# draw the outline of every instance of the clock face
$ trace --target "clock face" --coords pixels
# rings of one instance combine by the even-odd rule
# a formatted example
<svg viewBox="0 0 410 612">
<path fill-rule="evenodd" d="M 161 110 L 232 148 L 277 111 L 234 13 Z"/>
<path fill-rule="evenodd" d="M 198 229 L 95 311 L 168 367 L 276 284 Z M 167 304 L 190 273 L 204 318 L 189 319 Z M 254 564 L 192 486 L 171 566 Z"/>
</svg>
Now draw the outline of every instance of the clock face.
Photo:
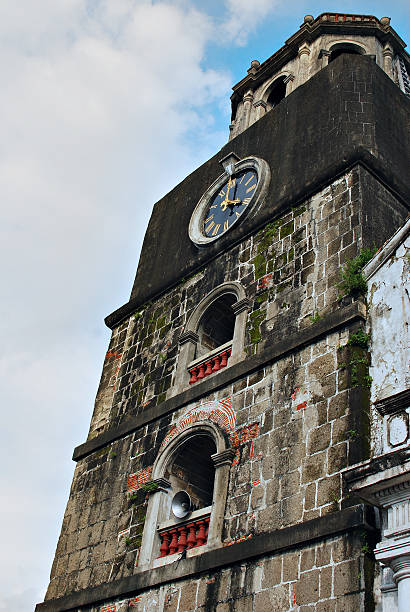
<svg viewBox="0 0 410 612">
<path fill-rule="evenodd" d="M 207 238 L 216 238 L 228 230 L 241 216 L 250 204 L 258 184 L 258 176 L 256 170 L 248 168 L 237 172 L 232 176 L 228 178 L 215 194 L 211 196 L 209 203 L 205 211 L 202 230 L 203 235 Z"/>
<path fill-rule="evenodd" d="M 193 243 L 199 248 L 208 246 L 223 236 L 238 222 L 256 213 L 264 202 L 270 182 L 270 168 L 266 161 L 258 157 L 250 156 L 240 160 L 236 154 L 232 153 L 220 161 L 226 170 L 205 191 L 197 203 L 190 219 L 188 230 L 189 236 Z M 227 174 L 229 168 L 232 174 Z"/>
</svg>

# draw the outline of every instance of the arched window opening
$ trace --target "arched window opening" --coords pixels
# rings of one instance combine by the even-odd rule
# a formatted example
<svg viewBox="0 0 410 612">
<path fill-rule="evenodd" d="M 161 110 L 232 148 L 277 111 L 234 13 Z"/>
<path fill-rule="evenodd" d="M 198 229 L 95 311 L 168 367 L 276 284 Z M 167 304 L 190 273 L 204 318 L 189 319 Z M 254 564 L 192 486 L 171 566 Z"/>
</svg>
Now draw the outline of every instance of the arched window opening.
<svg viewBox="0 0 410 612">
<path fill-rule="evenodd" d="M 332 47 L 329 59 L 329 63 L 333 61 L 341 55 L 360 55 L 364 54 L 364 50 L 359 46 L 352 43 L 341 43 L 343 44 L 336 45 Z"/>
<path fill-rule="evenodd" d="M 184 444 L 166 470 L 164 476 L 170 482 L 172 490 L 174 494 L 181 490 L 186 491 L 189 495 L 191 499 L 195 510 L 197 510 L 212 505 L 215 471 L 214 464 L 211 457 L 217 451 L 215 443 L 211 437 L 206 435 L 197 435 Z"/>
<path fill-rule="evenodd" d="M 285 98 L 286 94 L 286 88 L 285 77 L 281 77 L 275 81 L 272 87 L 267 100 L 267 110 L 270 110 L 277 106 L 281 100 Z"/>
<path fill-rule="evenodd" d="M 154 463 L 152 486 L 150 490 L 139 561 L 140 570 L 161 566 L 176 560 L 176 555 L 184 552 L 188 557 L 221 545 L 222 532 L 230 469 L 235 450 L 230 447 L 225 430 L 210 420 L 190 422 L 189 411 L 177 421 L 177 426 L 183 430 L 165 444 Z M 186 493 L 191 498 L 191 504 L 184 505 L 187 498 Z"/>
<path fill-rule="evenodd" d="M 200 320 L 197 332 L 199 337 L 199 341 L 197 345 L 196 357 L 199 357 L 231 341 L 233 337 L 236 318 L 231 306 L 238 300 L 234 294 L 225 294 L 213 302 L 205 312 Z"/>
<path fill-rule="evenodd" d="M 225 368 L 235 364 L 244 358 L 244 344 L 247 319 L 250 303 L 242 286 L 237 282 L 228 282 L 220 285 L 202 299 L 193 311 L 187 322 L 185 329 L 179 339 L 180 351 L 173 385 L 169 396 L 175 395 L 209 376 L 214 375 Z"/>
</svg>

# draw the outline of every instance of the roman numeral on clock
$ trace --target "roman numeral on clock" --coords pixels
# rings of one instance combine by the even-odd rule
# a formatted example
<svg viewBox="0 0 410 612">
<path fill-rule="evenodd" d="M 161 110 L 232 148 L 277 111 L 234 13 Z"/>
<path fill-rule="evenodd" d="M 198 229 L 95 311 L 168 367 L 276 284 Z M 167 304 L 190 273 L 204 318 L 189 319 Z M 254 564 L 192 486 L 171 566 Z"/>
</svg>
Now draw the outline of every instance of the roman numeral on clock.
<svg viewBox="0 0 410 612">
<path fill-rule="evenodd" d="M 218 233 L 221 226 L 221 224 L 216 224 L 214 229 L 212 233 L 212 236 L 214 236 Z"/>
</svg>

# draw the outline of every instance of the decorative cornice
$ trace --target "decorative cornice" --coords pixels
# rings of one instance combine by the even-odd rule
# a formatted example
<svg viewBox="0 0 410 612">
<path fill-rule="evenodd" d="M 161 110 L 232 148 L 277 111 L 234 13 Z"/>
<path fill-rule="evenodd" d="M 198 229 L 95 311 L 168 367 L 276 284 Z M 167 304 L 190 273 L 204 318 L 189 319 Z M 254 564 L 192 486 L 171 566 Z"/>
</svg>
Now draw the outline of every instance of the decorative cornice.
<svg viewBox="0 0 410 612">
<path fill-rule="evenodd" d="M 313 325 L 297 331 L 276 342 L 269 343 L 258 353 L 220 371 L 217 375 L 208 377 L 184 391 L 155 406 L 149 406 L 136 416 L 125 417 L 121 424 L 110 429 L 74 449 L 73 460 L 77 461 L 115 440 L 122 438 L 143 426 L 198 400 L 217 390 L 225 387 L 236 380 L 262 368 L 267 364 L 316 341 L 336 329 L 347 326 L 355 321 L 365 319 L 365 309 L 362 301 L 356 301 L 349 305 L 329 314 Z"/>
<path fill-rule="evenodd" d="M 152 588 L 181 579 L 193 577 L 199 574 L 240 563 L 266 555 L 276 554 L 300 546 L 306 546 L 315 541 L 333 537 L 356 530 L 375 531 L 373 509 L 362 505 L 358 505 L 292 526 L 257 535 L 243 542 L 217 548 L 185 560 L 179 564 L 171 564 L 137 573 L 131 576 L 72 593 L 64 597 L 37 604 L 35 612 L 64 612 L 98 604 L 115 598 L 135 595 L 145 589 Z"/>
<path fill-rule="evenodd" d="M 244 298 L 234 303 L 231 307 L 235 315 L 237 315 L 242 312 L 246 310 L 249 310 L 251 306 L 251 302 L 249 298 Z"/>
<path fill-rule="evenodd" d="M 375 407 L 381 415 L 393 414 L 404 410 L 410 406 L 410 389 L 407 389 L 396 394 L 375 402 L 374 403 Z"/>
<path fill-rule="evenodd" d="M 231 464 L 235 454 L 235 450 L 233 448 L 229 448 L 225 450 L 210 456 L 214 464 L 215 468 L 218 468 L 224 465 L 229 465 Z"/>
<path fill-rule="evenodd" d="M 182 345 L 189 342 L 196 343 L 199 341 L 199 335 L 195 332 L 191 330 L 187 330 L 180 335 L 178 342 L 181 346 Z"/>
</svg>

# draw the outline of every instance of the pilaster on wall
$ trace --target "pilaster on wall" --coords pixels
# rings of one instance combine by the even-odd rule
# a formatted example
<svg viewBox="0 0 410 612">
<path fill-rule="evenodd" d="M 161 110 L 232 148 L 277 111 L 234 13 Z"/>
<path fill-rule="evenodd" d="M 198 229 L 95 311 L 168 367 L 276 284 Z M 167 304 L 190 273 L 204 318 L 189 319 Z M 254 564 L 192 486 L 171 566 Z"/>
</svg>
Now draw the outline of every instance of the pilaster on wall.
<svg viewBox="0 0 410 612">
<path fill-rule="evenodd" d="M 408 449 L 403 453 L 391 453 L 390 456 L 382 457 L 363 466 L 359 466 L 345 471 L 345 477 L 350 484 L 350 488 L 364 500 L 381 509 L 383 522 L 382 531 L 382 539 L 376 546 L 374 552 L 376 560 L 384 566 L 391 567 L 393 583 L 397 587 L 398 601 L 398 612 L 407 612 L 410 598 L 410 454 Z M 387 591 L 392 592 L 392 586 L 388 589 L 382 589 L 383 597 L 389 596 Z M 382 470 L 382 464 L 390 466 Z"/>
</svg>

